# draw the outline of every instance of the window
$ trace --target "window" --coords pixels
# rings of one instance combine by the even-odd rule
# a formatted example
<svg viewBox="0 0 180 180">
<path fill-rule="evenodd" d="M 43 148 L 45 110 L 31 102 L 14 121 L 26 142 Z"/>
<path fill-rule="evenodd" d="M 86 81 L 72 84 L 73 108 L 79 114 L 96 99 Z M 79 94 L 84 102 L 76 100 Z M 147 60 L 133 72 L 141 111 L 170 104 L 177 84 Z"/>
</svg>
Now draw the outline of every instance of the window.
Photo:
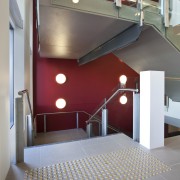
<svg viewBox="0 0 180 180">
<path fill-rule="evenodd" d="M 10 55 L 9 53 L 10 63 L 9 61 L 10 67 L 10 128 L 12 128 L 14 124 L 14 30 L 12 26 L 10 24 L 9 31 L 9 51 Z"/>
</svg>

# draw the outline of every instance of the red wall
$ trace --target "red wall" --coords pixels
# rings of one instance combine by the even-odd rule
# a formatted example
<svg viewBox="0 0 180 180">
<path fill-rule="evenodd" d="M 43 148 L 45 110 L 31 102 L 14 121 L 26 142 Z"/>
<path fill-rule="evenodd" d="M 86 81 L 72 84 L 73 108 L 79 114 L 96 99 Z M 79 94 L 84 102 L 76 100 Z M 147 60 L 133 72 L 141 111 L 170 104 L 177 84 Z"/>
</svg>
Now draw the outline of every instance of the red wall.
<svg viewBox="0 0 180 180">
<path fill-rule="evenodd" d="M 135 80 L 139 75 L 116 57 L 112 54 L 107 55 L 89 63 L 81 66 L 78 65 L 76 60 L 54 59 L 43 58 L 39 57 L 38 51 L 37 40 L 37 35 L 35 27 L 35 20 L 34 22 L 34 57 L 34 77 L 33 81 L 34 89 L 34 114 L 47 112 L 68 111 L 66 112 L 81 110 L 86 111 L 91 114 L 95 111 L 103 100 L 103 99 L 108 97 L 112 94 L 114 89 L 119 83 L 119 76 L 124 74 L 128 77 L 127 88 L 135 88 Z M 127 93 L 128 98 L 128 103 L 125 105 L 121 105 L 118 101 L 119 96 L 112 101 L 108 106 L 109 112 L 109 124 L 113 125 L 120 129 L 128 134 L 132 132 L 132 93 Z M 48 117 L 47 128 L 48 131 L 58 130 L 70 128 L 75 128 L 75 115 L 73 114 L 67 115 L 69 116 L 62 115 L 58 117 Z M 55 101 L 59 98 L 63 98 L 67 101 L 67 106 L 62 110 L 57 109 L 55 105 Z M 60 73 L 64 73 L 66 75 L 67 79 L 66 83 L 62 85 L 56 83 L 55 76 Z M 38 132 L 43 131 L 43 123 L 42 118 L 38 118 Z M 85 116 L 81 118 L 81 127 L 85 128 L 85 121 L 89 118 Z M 36 16 L 34 12 L 34 21 Z"/>
</svg>

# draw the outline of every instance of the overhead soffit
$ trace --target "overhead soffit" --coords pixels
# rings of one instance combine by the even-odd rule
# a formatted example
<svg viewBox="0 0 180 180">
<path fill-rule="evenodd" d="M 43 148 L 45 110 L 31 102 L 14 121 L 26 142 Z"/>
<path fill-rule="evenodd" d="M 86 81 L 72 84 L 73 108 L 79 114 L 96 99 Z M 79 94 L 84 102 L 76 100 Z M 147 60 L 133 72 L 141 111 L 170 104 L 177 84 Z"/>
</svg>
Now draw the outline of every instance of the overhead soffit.
<svg viewBox="0 0 180 180">
<path fill-rule="evenodd" d="M 114 51 L 116 52 L 113 53 L 120 58 L 137 72 L 148 70 L 152 70 L 165 71 L 166 75 L 166 76 L 175 77 L 180 77 L 180 53 L 157 32 L 154 28 L 150 27 L 144 30 L 141 35 L 138 41 L 135 43 L 123 49 Z"/>
<path fill-rule="evenodd" d="M 62 9 L 56 7 L 40 5 L 40 55 L 44 57 L 49 57 L 71 59 L 78 59 L 102 44 L 113 37 L 120 33 L 132 25 L 134 23 L 115 19 L 81 12 Z"/>
<path fill-rule="evenodd" d="M 120 50 L 117 50 L 113 53 L 120 59 L 121 59 L 128 65 L 137 72 L 140 73 L 140 71 L 154 70 L 159 71 L 165 71 L 165 76 L 169 78 L 167 80 L 166 78 L 165 88 L 165 92 L 172 100 L 176 101 L 180 101 L 180 81 L 175 79 L 180 77 L 180 53 L 152 27 L 146 27 L 144 31 L 142 33 L 138 41 L 135 43 L 125 48 Z"/>
</svg>

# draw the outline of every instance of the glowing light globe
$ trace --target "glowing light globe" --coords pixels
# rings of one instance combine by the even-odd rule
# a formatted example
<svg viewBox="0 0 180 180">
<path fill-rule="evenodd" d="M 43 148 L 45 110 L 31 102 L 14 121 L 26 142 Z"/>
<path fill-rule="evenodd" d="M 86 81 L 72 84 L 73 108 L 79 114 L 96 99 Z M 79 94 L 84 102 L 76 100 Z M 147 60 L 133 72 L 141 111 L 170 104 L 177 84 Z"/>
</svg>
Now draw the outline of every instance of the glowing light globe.
<svg viewBox="0 0 180 180">
<path fill-rule="evenodd" d="M 119 79 L 120 83 L 122 84 L 126 84 L 127 80 L 127 77 L 125 75 L 121 75 Z"/>
<path fill-rule="evenodd" d="M 64 84 L 66 81 L 66 76 L 63 74 L 58 74 L 56 77 L 56 82 L 60 84 Z"/>
<path fill-rule="evenodd" d="M 56 107 L 60 109 L 63 109 L 66 105 L 66 101 L 62 98 L 61 98 L 57 100 L 56 103 Z"/>
<path fill-rule="evenodd" d="M 119 100 L 121 104 L 126 104 L 127 102 L 127 98 L 124 94 L 123 96 L 121 96 Z"/>
</svg>

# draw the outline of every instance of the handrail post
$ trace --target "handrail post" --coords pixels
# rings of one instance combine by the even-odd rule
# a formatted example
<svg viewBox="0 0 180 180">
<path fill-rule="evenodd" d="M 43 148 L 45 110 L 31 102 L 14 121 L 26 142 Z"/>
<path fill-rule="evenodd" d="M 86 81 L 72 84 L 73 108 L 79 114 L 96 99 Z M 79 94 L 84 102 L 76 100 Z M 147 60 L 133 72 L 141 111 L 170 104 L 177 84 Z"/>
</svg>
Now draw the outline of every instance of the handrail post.
<svg viewBox="0 0 180 180">
<path fill-rule="evenodd" d="M 99 127 L 99 136 L 101 136 L 101 122 L 98 123 Z"/>
<path fill-rule="evenodd" d="M 79 114 L 80 113 L 76 112 L 76 127 L 78 130 L 79 126 Z"/>
<path fill-rule="evenodd" d="M 123 91 L 123 92 L 127 91 L 132 92 L 138 92 L 138 89 L 124 88 L 119 88 L 111 97 L 107 99 L 105 103 L 92 115 L 87 122 L 94 118 L 97 113 L 101 110 L 102 110 L 102 108 L 106 107 L 106 106 L 119 92 Z"/>
<path fill-rule="evenodd" d="M 89 139 L 90 137 L 91 139 L 92 133 L 92 123 L 88 123 L 86 127 L 86 131 Z"/>
<path fill-rule="evenodd" d="M 35 117 L 34 120 L 34 137 L 37 137 L 37 117 Z"/>
<path fill-rule="evenodd" d="M 106 136 L 107 135 L 108 127 L 107 129 L 108 123 L 108 110 L 107 109 L 103 109 L 102 112 L 102 128 L 101 126 L 102 130 L 102 136 Z"/>
<path fill-rule="evenodd" d="M 44 133 L 46 133 L 46 114 L 44 114 Z"/>
</svg>

